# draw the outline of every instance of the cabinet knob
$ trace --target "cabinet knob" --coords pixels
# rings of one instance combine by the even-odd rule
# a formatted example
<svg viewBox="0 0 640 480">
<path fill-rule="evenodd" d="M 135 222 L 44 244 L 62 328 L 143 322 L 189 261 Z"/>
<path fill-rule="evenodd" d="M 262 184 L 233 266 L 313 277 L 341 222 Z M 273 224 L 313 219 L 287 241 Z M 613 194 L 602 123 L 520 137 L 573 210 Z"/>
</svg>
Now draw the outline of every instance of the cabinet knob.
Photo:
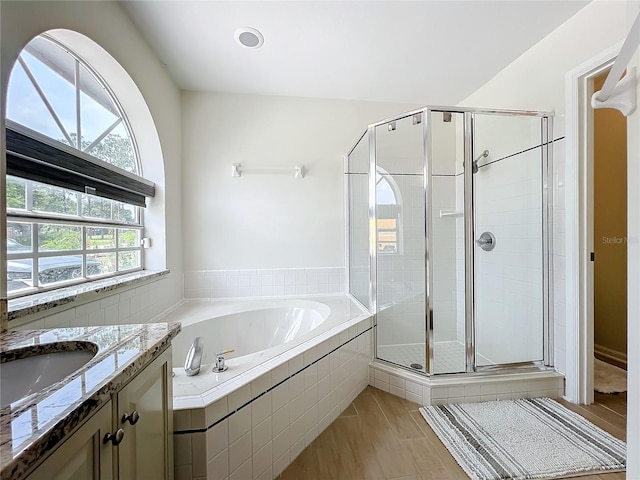
<svg viewBox="0 0 640 480">
<path fill-rule="evenodd" d="M 122 417 L 121 422 L 122 423 L 126 423 L 127 421 L 131 424 L 129 425 L 134 425 L 139 421 L 140 417 L 139 412 L 135 410 L 130 414 L 129 414 L 125 412 Z"/>
<path fill-rule="evenodd" d="M 122 441 L 124 437 L 125 433 L 123 429 L 117 429 L 115 433 L 107 433 L 104 438 L 103 442 L 106 444 L 106 443 L 111 442 L 113 446 L 118 446 Z"/>
</svg>

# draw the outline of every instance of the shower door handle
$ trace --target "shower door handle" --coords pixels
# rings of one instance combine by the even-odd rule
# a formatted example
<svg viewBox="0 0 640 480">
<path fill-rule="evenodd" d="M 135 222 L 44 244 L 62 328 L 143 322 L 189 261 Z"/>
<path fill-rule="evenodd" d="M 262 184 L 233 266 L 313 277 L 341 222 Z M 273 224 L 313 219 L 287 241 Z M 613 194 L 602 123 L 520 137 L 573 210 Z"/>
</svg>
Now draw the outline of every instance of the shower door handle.
<svg viewBox="0 0 640 480">
<path fill-rule="evenodd" d="M 476 240 L 476 244 L 482 249 L 486 251 L 490 251 L 495 248 L 496 240 L 495 236 L 490 232 L 485 232 Z"/>
</svg>

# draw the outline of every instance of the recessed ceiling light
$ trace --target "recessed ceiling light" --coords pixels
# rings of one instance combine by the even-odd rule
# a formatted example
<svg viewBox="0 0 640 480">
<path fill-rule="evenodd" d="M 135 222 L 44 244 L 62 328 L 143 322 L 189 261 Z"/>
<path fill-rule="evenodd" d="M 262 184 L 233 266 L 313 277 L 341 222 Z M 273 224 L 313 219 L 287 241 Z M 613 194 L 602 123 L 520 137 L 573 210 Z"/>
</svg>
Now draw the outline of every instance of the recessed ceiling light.
<svg viewBox="0 0 640 480">
<path fill-rule="evenodd" d="M 262 34 L 257 29 L 250 27 L 241 27 L 235 30 L 234 36 L 237 42 L 243 46 L 249 48 L 258 48 L 262 46 L 264 42 L 264 38 Z"/>
</svg>

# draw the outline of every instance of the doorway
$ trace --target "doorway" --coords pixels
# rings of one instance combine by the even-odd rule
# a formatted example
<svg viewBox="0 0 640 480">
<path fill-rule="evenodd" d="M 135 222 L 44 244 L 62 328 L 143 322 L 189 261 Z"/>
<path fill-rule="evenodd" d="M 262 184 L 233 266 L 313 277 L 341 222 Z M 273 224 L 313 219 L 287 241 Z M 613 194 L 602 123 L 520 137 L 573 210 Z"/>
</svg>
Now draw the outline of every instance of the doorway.
<svg viewBox="0 0 640 480">
<path fill-rule="evenodd" d="M 588 170 L 592 172 L 593 198 L 590 202 L 590 215 L 593 219 L 593 252 L 591 256 L 593 267 L 591 280 L 593 285 L 594 365 L 594 401 L 598 403 L 612 401 L 606 395 L 619 395 L 618 403 L 626 408 L 627 323 L 627 119 L 620 111 L 610 108 L 593 110 L 593 168 Z M 608 70 L 593 78 L 593 92 L 601 89 L 608 74 Z"/>
</svg>

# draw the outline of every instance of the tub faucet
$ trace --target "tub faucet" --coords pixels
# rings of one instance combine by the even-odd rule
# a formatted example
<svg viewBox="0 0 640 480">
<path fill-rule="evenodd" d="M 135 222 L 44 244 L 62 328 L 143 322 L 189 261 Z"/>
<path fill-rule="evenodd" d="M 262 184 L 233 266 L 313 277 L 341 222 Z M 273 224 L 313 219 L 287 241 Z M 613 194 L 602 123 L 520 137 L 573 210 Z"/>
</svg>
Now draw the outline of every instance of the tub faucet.
<svg viewBox="0 0 640 480">
<path fill-rule="evenodd" d="M 227 370 L 228 368 L 226 364 L 225 365 L 225 360 L 224 355 L 235 352 L 232 348 L 231 350 L 227 350 L 216 354 L 216 360 L 215 365 L 213 369 L 213 372 L 222 372 Z"/>
<path fill-rule="evenodd" d="M 187 354 L 185 361 L 184 369 L 187 376 L 193 376 L 198 374 L 200 370 L 204 348 L 204 339 L 201 337 L 196 337 L 193 343 L 190 347 Z"/>
</svg>

